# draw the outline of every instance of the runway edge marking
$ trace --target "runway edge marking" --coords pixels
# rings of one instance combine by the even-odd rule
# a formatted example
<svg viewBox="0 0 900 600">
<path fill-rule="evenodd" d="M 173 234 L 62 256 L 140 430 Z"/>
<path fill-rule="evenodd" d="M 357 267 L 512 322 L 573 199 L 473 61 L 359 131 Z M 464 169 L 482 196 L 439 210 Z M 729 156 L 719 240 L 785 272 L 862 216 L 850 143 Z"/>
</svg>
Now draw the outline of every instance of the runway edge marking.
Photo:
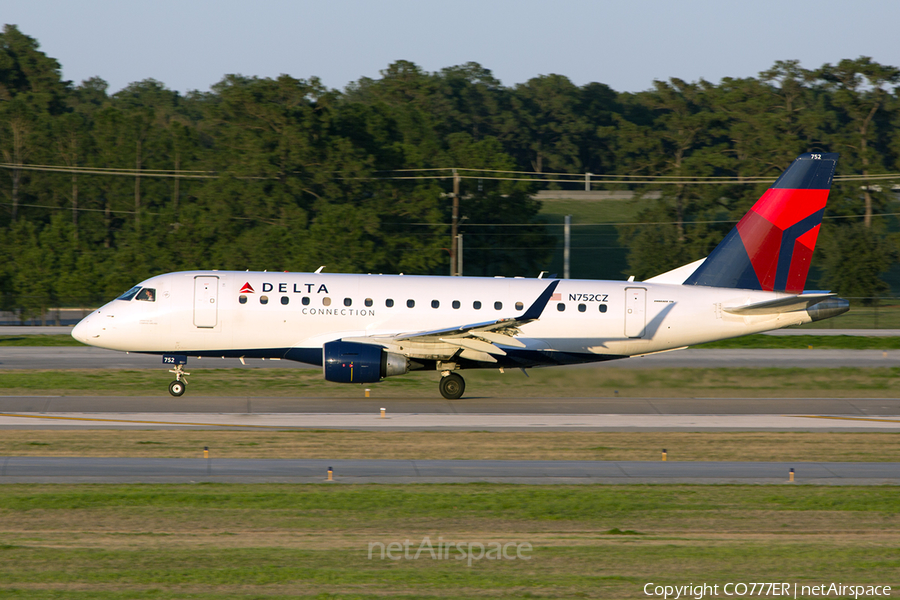
<svg viewBox="0 0 900 600">
<path fill-rule="evenodd" d="M 844 417 L 840 416 L 812 415 L 786 415 L 784 416 L 795 418 L 829 419 L 830 420 L 861 421 L 881 422 L 892 423 L 900 423 L 900 420 L 895 419 L 891 419 L 868 417 L 852 417 L 848 416 Z"/>
</svg>

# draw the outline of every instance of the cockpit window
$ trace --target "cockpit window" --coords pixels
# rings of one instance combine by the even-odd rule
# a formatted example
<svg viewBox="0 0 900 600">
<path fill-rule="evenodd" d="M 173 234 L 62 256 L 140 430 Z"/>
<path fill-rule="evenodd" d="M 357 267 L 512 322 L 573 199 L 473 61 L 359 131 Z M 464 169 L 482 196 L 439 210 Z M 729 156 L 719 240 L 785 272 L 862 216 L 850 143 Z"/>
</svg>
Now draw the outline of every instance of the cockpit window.
<svg viewBox="0 0 900 600">
<path fill-rule="evenodd" d="M 129 301 L 133 299 L 137 293 L 141 290 L 141 286 L 135 286 L 127 291 L 116 299 L 121 300 Z"/>
<path fill-rule="evenodd" d="M 142 288 L 136 296 L 136 300 L 141 301 L 155 302 L 156 296 L 156 290 L 152 288 Z"/>
</svg>

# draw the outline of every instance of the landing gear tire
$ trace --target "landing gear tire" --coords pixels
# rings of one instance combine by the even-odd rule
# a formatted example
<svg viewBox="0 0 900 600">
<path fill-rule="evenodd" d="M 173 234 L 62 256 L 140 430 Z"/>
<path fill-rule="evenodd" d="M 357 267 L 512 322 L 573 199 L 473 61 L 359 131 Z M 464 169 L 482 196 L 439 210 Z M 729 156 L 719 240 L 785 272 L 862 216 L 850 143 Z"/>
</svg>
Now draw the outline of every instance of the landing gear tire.
<svg viewBox="0 0 900 600">
<path fill-rule="evenodd" d="M 169 391 L 172 396 L 179 397 L 183 395 L 186 391 L 186 387 L 185 382 L 176 380 L 171 382 L 168 387 Z"/>
<path fill-rule="evenodd" d="M 453 373 L 445 376 L 440 380 L 439 387 L 440 393 L 444 398 L 453 400 L 458 399 L 462 396 L 465 390 L 465 381 L 460 375 Z"/>
</svg>

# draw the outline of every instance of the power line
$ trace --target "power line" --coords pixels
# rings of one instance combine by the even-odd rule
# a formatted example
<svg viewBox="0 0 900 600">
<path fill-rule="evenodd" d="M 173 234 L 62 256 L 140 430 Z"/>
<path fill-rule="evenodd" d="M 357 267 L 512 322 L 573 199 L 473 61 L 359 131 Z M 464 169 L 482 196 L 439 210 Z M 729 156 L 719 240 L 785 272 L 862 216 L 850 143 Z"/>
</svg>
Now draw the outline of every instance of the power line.
<svg viewBox="0 0 900 600">
<path fill-rule="evenodd" d="M 775 182 L 773 177 L 685 176 L 659 175 L 601 175 L 590 173 L 571 174 L 563 173 L 537 173 L 488 169 L 456 168 L 466 172 L 507 174 L 512 176 L 457 175 L 460 179 L 544 183 L 563 183 L 580 184 L 588 177 L 588 185 L 618 184 L 631 185 L 751 185 Z M 89 167 L 58 165 L 44 165 L 0 163 L 0 168 L 12 170 L 94 175 L 107 175 L 131 177 L 191 179 L 219 179 L 227 175 L 214 171 L 116 168 L 108 167 Z M 392 173 L 442 171 L 451 171 L 446 174 L 432 175 L 408 175 L 337 177 L 338 180 L 378 181 L 403 180 L 448 180 L 453 178 L 452 168 L 425 168 L 421 169 L 400 169 L 389 171 L 373 171 L 377 173 Z M 900 180 L 900 173 L 837 176 L 833 179 L 837 182 L 866 182 Z M 255 180 L 275 180 L 279 177 L 232 175 L 238 179 Z M 528 175 L 528 177 L 515 177 L 511 175 Z M 590 178 L 604 178 L 601 182 Z"/>
</svg>

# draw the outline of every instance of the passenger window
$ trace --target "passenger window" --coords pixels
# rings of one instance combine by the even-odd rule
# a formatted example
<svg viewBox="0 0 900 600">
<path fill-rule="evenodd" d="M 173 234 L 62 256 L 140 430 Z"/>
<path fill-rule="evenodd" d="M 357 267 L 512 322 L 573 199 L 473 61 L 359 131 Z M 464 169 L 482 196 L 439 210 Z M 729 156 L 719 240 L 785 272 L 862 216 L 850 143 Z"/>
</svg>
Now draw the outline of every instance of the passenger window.
<svg viewBox="0 0 900 600">
<path fill-rule="evenodd" d="M 431 303 L 432 308 L 436 309 L 439 308 L 440 304 L 441 303 L 437 300 L 432 300 Z"/>
<path fill-rule="evenodd" d="M 482 303 L 479 301 L 474 301 L 473 304 L 473 308 L 476 310 L 480 310 L 482 306 Z"/>
<path fill-rule="evenodd" d="M 415 300 L 411 299 L 408 299 L 407 302 L 407 307 L 410 308 L 414 308 L 415 306 Z"/>
<path fill-rule="evenodd" d="M 607 305 L 605 304 L 600 304 L 599 307 L 599 312 L 603 313 L 607 312 Z"/>
<path fill-rule="evenodd" d="M 247 296 L 245 295 L 240 295 L 239 298 L 239 303 L 242 304 L 246 304 L 247 302 Z"/>
<path fill-rule="evenodd" d="M 344 298 L 343 302 L 344 304 L 344 306 L 349 307 L 352 305 L 352 299 L 350 298 Z"/>
<path fill-rule="evenodd" d="M 502 302 L 496 301 L 494 304 L 495 311 L 496 310 L 501 310 L 502 308 Z"/>
<path fill-rule="evenodd" d="M 331 301 L 330 297 L 324 297 L 322 300 L 323 306 L 330 306 L 331 302 Z"/>
<path fill-rule="evenodd" d="M 394 302 L 393 299 L 386 299 L 385 302 L 385 306 L 389 308 L 394 306 Z"/>
<path fill-rule="evenodd" d="M 524 308 L 524 306 L 522 302 L 516 302 L 515 305 L 515 309 L 518 310 L 523 310 Z"/>
<path fill-rule="evenodd" d="M 455 309 L 459 309 L 461 305 L 460 302 L 461 301 L 455 300 L 452 303 L 452 308 Z"/>
<path fill-rule="evenodd" d="M 578 311 L 581 312 L 585 312 L 586 310 L 586 305 L 584 304 L 579 304 L 578 307 Z"/>
<path fill-rule="evenodd" d="M 155 289 L 149 288 L 142 288 L 135 298 L 136 300 L 141 301 L 155 302 L 156 293 Z"/>
<path fill-rule="evenodd" d="M 268 298 L 266 295 L 262 295 L 261 297 L 260 295 L 260 304 L 262 304 L 264 305 L 268 303 Z"/>
<path fill-rule="evenodd" d="M 282 296 L 281 299 L 281 304 L 284 305 L 288 305 L 289 303 L 289 297 L 287 296 Z"/>
<path fill-rule="evenodd" d="M 303 297 L 301 301 L 302 305 L 307 306 L 310 304 L 310 298 L 308 297 Z"/>
<path fill-rule="evenodd" d="M 370 298 L 366 298 L 364 302 L 365 306 L 367 307 L 371 307 L 373 304 L 373 300 Z"/>
<path fill-rule="evenodd" d="M 558 303 L 557 306 L 557 310 L 560 312 L 566 311 L 565 310 L 566 307 L 564 303 Z"/>
</svg>

